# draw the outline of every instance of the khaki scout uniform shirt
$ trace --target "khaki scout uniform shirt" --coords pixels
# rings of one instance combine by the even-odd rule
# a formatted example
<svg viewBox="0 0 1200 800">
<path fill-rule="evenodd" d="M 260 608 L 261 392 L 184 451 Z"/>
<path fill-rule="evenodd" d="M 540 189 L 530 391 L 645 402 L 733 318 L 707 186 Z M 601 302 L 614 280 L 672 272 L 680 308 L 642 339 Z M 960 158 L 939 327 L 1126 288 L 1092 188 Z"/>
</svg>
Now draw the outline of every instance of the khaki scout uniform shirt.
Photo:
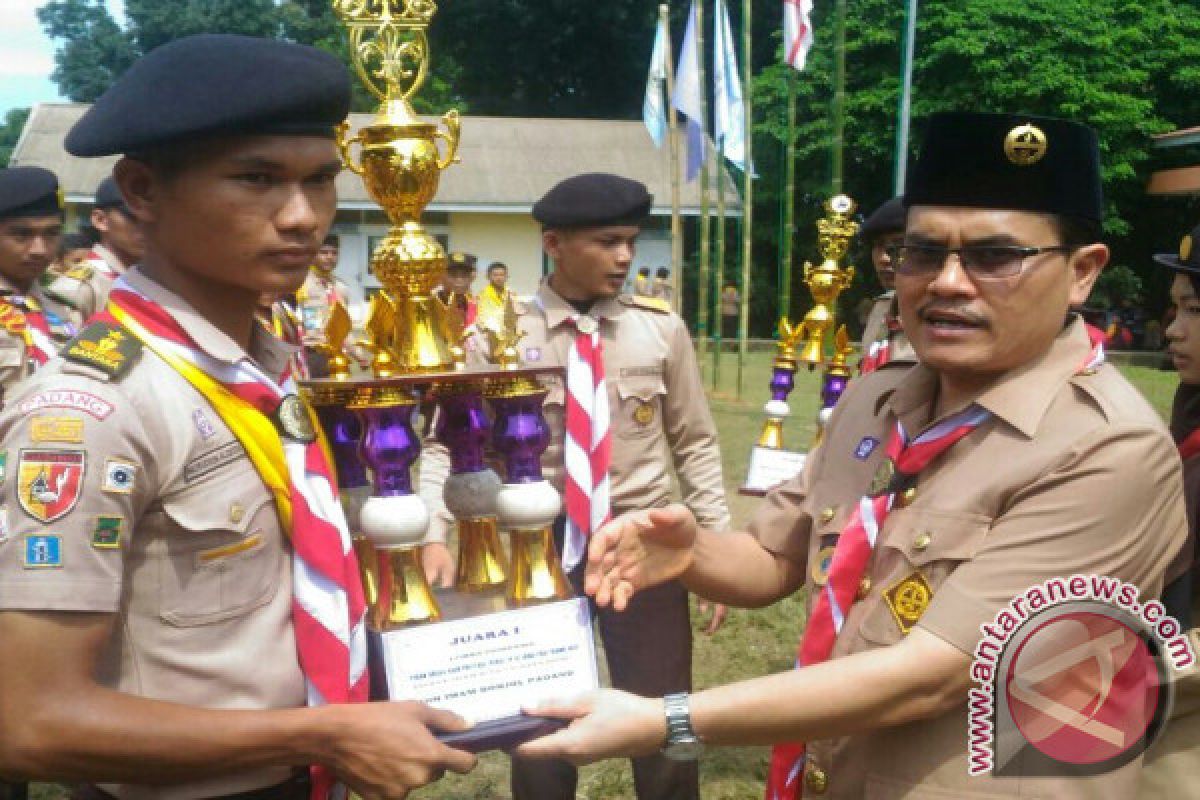
<svg viewBox="0 0 1200 800">
<path fill-rule="evenodd" d="M 124 274 L 128 269 L 112 251 L 100 244 L 91 247 L 87 263 L 56 276 L 47 284 L 47 290 L 79 311 L 85 320 L 104 308 L 117 277 Z"/>
<path fill-rule="evenodd" d="M 886 519 L 866 574 L 865 595 L 849 611 L 831 658 L 895 645 L 905 634 L 884 596 L 918 571 L 932 588 L 932 599 L 916 624 L 971 656 L 980 637 L 980 629 L 1019 593 L 1053 576 L 1097 573 L 1133 583 L 1147 600 L 1159 596 L 1165 571 L 1187 535 L 1178 454 L 1157 415 L 1110 364 L 1090 374 L 1076 374 L 1091 349 L 1082 322 L 1074 319 L 1044 356 L 1004 376 L 976 398 L 994 416 L 921 473 L 910 505 L 895 508 Z M 853 381 L 837 406 L 823 443 L 800 476 L 771 492 L 749 528 L 766 548 L 804 567 L 810 601 L 824 580 L 819 551 L 833 546 L 884 457 L 885 446 L 897 415 L 913 437 L 932 421 L 938 375 L 919 364 L 909 369 L 884 369 Z M 971 778 L 967 771 L 968 718 L 965 705 L 941 716 L 808 745 L 808 770 L 824 770 L 829 784 L 820 798 L 883 800 L 893 798 L 1128 798 L 1134 795 L 1140 759 L 1112 773 L 1092 778 Z M 865 458 L 859 458 L 869 437 L 878 443 Z"/>
<path fill-rule="evenodd" d="M 344 305 L 348 305 L 348 294 L 345 284 L 340 280 L 331 276 L 327 277 L 314 267 L 309 272 L 297 296 L 302 328 L 306 334 L 317 334 L 323 332 L 328 320 L 334 297 Z"/>
<path fill-rule="evenodd" d="M 37 280 L 27 293 L 20 290 L 9 280 L 0 275 L 0 301 L 5 295 L 25 294 L 39 303 L 48 314 L 47 319 L 50 324 L 52 340 L 60 346 L 68 340 L 77 332 L 82 321 L 82 315 L 71 307 L 48 295 Z M 38 365 L 30 357 L 23 337 L 0 327 L 0 404 L 6 403 L 8 395 L 16 385 L 30 376 Z M 50 317 L 56 317 L 62 324 L 56 325 Z"/>
<path fill-rule="evenodd" d="M 729 524 L 716 430 L 705 396 L 690 337 L 682 320 L 659 301 L 624 296 L 597 302 L 588 314 L 599 320 L 611 417 L 612 457 L 610 471 L 613 516 L 629 511 L 663 506 L 671 502 L 672 483 L 669 466 L 672 462 L 681 485 L 682 498 L 703 526 L 724 531 Z M 543 281 L 533 301 L 519 310 L 519 329 L 527 333 L 518 346 L 526 365 L 566 365 L 568 351 L 577 336 L 572 320 L 578 313 Z M 543 460 L 546 477 L 562 492 L 565 391 L 562 377 L 549 378 L 544 410 L 553 438 Z M 441 506 L 440 495 L 446 452 L 440 446 L 432 446 L 427 455 L 435 462 L 422 467 L 422 495 L 435 511 L 428 541 L 443 541 L 451 519 Z M 471 356 L 482 364 L 482 346 L 475 347 Z"/>
<path fill-rule="evenodd" d="M 0 447 L 7 456 L 0 508 L 0 610 L 95 612 L 114 615 L 112 636 L 100 658 L 98 676 L 104 685 L 124 693 L 189 705 L 225 709 L 272 709 L 304 706 L 306 694 L 291 623 L 291 551 L 270 495 L 240 444 L 207 401 L 187 381 L 148 349 L 142 349 L 125 375 L 117 377 L 70 360 L 56 360 L 20 388 L 0 417 Z M 213 779 L 166 787 L 123 785 L 103 787 L 120 798 L 193 798 L 217 796 L 275 784 L 290 777 L 287 769 L 265 769 L 222 775 L 222 764 L 213 764 Z M 179 323 L 211 356 L 231 364 L 246 356 L 242 349 L 178 298 L 133 270 L 127 277 L 135 288 L 172 310 Z M 41 450 L 82 460 L 78 492 L 69 478 L 47 506 L 31 501 L 31 482 Z M 256 328 L 250 355 L 270 373 L 280 370 L 292 351 Z"/>
<path fill-rule="evenodd" d="M 880 295 L 874 300 L 866 321 L 861 342 L 861 353 L 865 357 L 871 344 L 886 337 L 889 339 L 890 351 L 889 363 L 915 363 L 918 359 L 907 337 L 901 329 L 889 335 L 887 324 L 888 317 L 898 317 L 897 303 L 894 291 L 889 291 Z"/>
</svg>

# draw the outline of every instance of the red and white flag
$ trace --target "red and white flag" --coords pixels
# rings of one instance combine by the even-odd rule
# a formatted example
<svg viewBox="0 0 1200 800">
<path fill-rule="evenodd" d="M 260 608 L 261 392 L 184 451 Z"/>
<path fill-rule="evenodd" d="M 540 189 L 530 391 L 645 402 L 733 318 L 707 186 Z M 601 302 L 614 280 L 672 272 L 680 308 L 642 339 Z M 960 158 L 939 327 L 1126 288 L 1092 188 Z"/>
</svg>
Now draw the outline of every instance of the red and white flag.
<svg viewBox="0 0 1200 800">
<path fill-rule="evenodd" d="M 813 42 L 813 34 L 810 18 L 813 6 L 812 0 L 784 0 L 783 6 L 784 54 L 784 61 L 797 70 L 804 70 L 807 56 Z"/>
</svg>

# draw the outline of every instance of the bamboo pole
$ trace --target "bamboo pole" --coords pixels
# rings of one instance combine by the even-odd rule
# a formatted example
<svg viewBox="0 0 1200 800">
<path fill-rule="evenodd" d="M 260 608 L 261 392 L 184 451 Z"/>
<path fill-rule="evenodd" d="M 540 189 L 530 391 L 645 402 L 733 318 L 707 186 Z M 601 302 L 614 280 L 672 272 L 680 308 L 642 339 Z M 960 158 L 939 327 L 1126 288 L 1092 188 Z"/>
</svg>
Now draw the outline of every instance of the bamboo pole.
<svg viewBox="0 0 1200 800">
<path fill-rule="evenodd" d="M 743 0 L 743 49 L 742 58 L 743 80 L 745 168 L 743 172 L 744 189 L 743 193 L 742 238 L 742 265 L 737 388 L 737 398 L 742 398 L 744 386 L 744 364 L 747 351 L 749 312 L 749 298 L 751 289 L 753 212 L 753 163 L 752 156 L 753 108 L 751 79 L 752 73 L 752 0 Z"/>
<path fill-rule="evenodd" d="M 782 236 L 781 276 L 779 292 L 779 318 L 787 317 L 791 311 L 792 266 L 794 255 L 795 201 L 795 154 L 796 138 L 795 121 L 797 104 L 796 87 L 797 75 L 793 69 L 788 79 L 787 126 L 787 137 L 784 148 L 785 183 L 781 202 L 783 209 Z"/>
<path fill-rule="evenodd" d="M 718 156 L 716 160 L 717 206 L 716 250 L 713 282 L 712 313 L 715 346 L 713 352 L 713 364 L 712 387 L 717 390 L 719 384 L 720 364 L 722 355 L 723 343 L 721 296 L 723 290 L 726 247 L 726 223 L 725 168 L 721 155 L 723 141 L 718 146 Z"/>
<path fill-rule="evenodd" d="M 709 179 L 710 149 L 708 145 L 708 118 L 707 85 L 705 61 L 704 12 L 705 0 L 696 0 L 696 41 L 699 83 L 702 88 L 700 100 L 700 109 L 702 120 L 704 151 L 700 177 L 701 206 L 700 211 L 700 244 L 697 307 L 697 345 L 699 353 L 698 361 L 702 364 L 710 342 L 708 295 L 710 276 L 710 244 L 711 228 L 709 194 Z"/>
<path fill-rule="evenodd" d="M 682 283 L 681 278 L 683 241 L 681 211 L 681 177 L 677 120 L 676 113 L 672 99 L 674 95 L 674 67 L 673 46 L 670 40 L 669 5 L 665 3 L 659 6 L 659 17 L 667 32 L 666 57 L 666 105 L 668 125 L 668 153 L 670 174 L 672 211 L 671 216 L 671 266 L 672 308 L 677 313 L 682 314 Z"/>
<path fill-rule="evenodd" d="M 833 100 L 832 165 L 831 195 L 837 195 L 843 193 L 843 177 L 845 110 L 846 44 L 846 0 L 837 0 L 836 7 L 834 92 Z"/>
</svg>

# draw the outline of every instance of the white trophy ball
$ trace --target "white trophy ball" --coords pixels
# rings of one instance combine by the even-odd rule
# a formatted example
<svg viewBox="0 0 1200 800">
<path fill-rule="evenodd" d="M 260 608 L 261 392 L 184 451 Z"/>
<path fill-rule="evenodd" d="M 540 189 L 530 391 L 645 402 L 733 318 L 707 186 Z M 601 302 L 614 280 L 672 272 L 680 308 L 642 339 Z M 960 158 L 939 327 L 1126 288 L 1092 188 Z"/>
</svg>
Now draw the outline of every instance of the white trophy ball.
<svg viewBox="0 0 1200 800">
<path fill-rule="evenodd" d="M 363 504 L 359 515 L 361 532 L 377 547 L 383 549 L 402 549 L 419 545 L 424 539 L 429 523 L 429 512 L 423 500 L 417 495 L 410 494 L 388 497 L 371 496 Z"/>
<path fill-rule="evenodd" d="M 765 404 L 764 411 L 768 416 L 776 418 L 784 418 L 790 415 L 790 408 L 787 402 L 772 399 Z"/>
<path fill-rule="evenodd" d="M 507 529 L 531 530 L 551 526 L 563 507 L 560 495 L 548 481 L 543 481 L 520 484 L 504 484 L 496 496 L 496 513 L 500 526 Z"/>
<path fill-rule="evenodd" d="M 447 509 L 458 519 L 475 519 L 495 515 L 497 494 L 502 484 L 496 473 L 489 468 L 484 471 L 449 475 L 444 485 L 443 498 Z"/>
</svg>

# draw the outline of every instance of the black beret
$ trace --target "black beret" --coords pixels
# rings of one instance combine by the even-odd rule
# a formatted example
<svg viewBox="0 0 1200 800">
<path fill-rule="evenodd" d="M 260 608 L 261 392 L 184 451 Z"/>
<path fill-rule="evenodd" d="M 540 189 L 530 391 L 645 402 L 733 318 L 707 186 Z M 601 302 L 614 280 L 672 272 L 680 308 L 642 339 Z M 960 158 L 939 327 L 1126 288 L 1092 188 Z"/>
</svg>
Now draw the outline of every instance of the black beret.
<svg viewBox="0 0 1200 800">
<path fill-rule="evenodd" d="M 1177 253 L 1158 254 L 1153 257 L 1155 262 L 1177 272 L 1193 276 L 1200 276 L 1200 225 L 1198 225 L 1182 238 Z"/>
<path fill-rule="evenodd" d="M 0 169 L 0 218 L 29 217 L 54 215 L 63 213 L 63 199 L 59 189 L 58 179 L 52 171 L 30 165 Z"/>
<path fill-rule="evenodd" d="M 563 180 L 547 192 L 532 208 L 533 217 L 545 228 L 597 227 L 619 225 L 640 225 L 649 213 L 653 200 L 645 185 L 637 181 L 606 173 L 586 173 Z"/>
<path fill-rule="evenodd" d="M 894 197 L 877 208 L 864 222 L 858 232 L 859 237 L 864 241 L 869 243 L 877 237 L 888 233 L 903 232 L 906 225 L 907 210 L 905 206 L 903 197 Z"/>
<path fill-rule="evenodd" d="M 101 209 L 119 208 L 127 210 L 126 202 L 118 187 L 114 178 L 110 176 L 102 181 L 96 189 L 94 207 Z"/>
<path fill-rule="evenodd" d="M 448 268 L 457 271 L 466 271 L 475 269 L 477 262 L 477 256 L 469 253 L 454 251 L 449 254 L 448 259 Z"/>
<path fill-rule="evenodd" d="M 1103 197 L 1097 134 L 1091 128 L 1071 121 L 1025 115 L 966 112 L 945 112 L 931 115 L 920 154 L 907 179 L 904 196 L 907 207 L 922 205 L 961 206 L 1052 213 L 1103 223 Z"/>
<path fill-rule="evenodd" d="M 333 127 L 348 115 L 352 89 L 348 71 L 336 57 L 315 48 L 281 41 L 226 34 L 201 34 L 182 38 L 160 46 L 138 60 L 100 97 L 68 133 L 64 145 L 70 154 L 83 157 L 138 153 L 165 145 L 211 136 L 268 134 L 333 136 Z"/>
</svg>

